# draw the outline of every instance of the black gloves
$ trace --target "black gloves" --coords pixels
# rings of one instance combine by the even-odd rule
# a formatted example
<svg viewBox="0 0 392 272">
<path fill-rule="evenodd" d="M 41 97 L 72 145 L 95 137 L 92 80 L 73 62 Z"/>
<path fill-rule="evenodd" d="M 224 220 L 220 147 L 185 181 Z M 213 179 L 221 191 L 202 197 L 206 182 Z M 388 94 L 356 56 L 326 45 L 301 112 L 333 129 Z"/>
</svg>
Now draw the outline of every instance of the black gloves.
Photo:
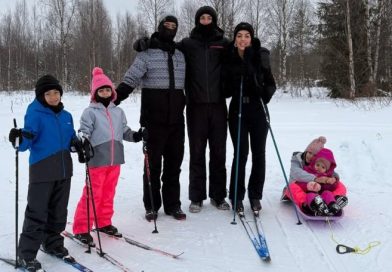
<svg viewBox="0 0 392 272">
<path fill-rule="evenodd" d="M 21 129 L 13 128 L 12 128 L 9 133 L 9 140 L 12 144 L 14 148 L 15 147 L 16 141 L 17 138 L 19 140 L 19 144 L 22 143 L 23 139 L 22 135 L 22 131 Z"/>
<path fill-rule="evenodd" d="M 116 89 L 117 97 L 115 101 L 114 102 L 115 105 L 118 105 L 129 96 L 129 94 L 133 92 L 134 88 L 133 88 L 125 83 L 123 82 L 121 82 L 117 87 Z"/>
<path fill-rule="evenodd" d="M 136 131 L 133 135 L 134 142 L 138 142 L 142 140 L 145 141 L 149 140 L 148 139 L 148 132 L 146 128 L 140 128 L 137 133 Z"/>
<path fill-rule="evenodd" d="M 71 151 L 73 152 L 77 152 L 78 156 L 78 159 L 80 163 L 87 163 L 93 156 L 93 150 L 91 145 L 87 138 L 83 137 L 76 137 L 72 140 L 71 145 Z"/>
<path fill-rule="evenodd" d="M 150 46 L 150 39 L 148 37 L 144 37 L 136 40 L 133 45 L 133 49 L 138 52 L 141 52 L 147 50 Z"/>
</svg>

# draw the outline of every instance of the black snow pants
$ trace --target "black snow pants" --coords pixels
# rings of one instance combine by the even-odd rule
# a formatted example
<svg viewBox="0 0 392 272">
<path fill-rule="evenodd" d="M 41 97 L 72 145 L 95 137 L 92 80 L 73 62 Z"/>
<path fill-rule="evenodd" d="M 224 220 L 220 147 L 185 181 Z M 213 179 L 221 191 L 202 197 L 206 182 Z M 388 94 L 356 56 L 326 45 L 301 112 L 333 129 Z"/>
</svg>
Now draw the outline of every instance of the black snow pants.
<svg viewBox="0 0 392 272">
<path fill-rule="evenodd" d="M 181 166 L 184 154 L 185 134 L 185 128 L 183 123 L 169 125 L 155 124 L 147 126 L 149 136 L 147 143 L 148 155 L 150 170 L 150 178 L 155 211 L 158 211 L 163 204 L 165 213 L 169 213 L 181 207 L 180 196 L 180 178 Z M 146 210 L 152 210 L 146 167 L 144 167 L 143 184 L 143 201 Z M 162 181 L 162 199 L 161 196 L 161 179 Z M 163 162 L 163 169 L 162 166 L 162 160 Z"/>
<path fill-rule="evenodd" d="M 248 186 L 248 195 L 249 199 L 262 199 L 265 176 L 265 149 L 268 130 L 267 122 L 265 116 L 261 103 L 258 99 L 249 99 L 243 99 L 248 103 L 243 103 L 242 110 L 239 153 L 237 154 L 238 115 L 238 101 L 233 99 L 230 105 L 229 120 L 229 128 L 233 144 L 234 156 L 231 170 L 230 189 L 229 198 L 234 201 L 235 181 L 236 159 L 239 155 L 237 195 L 237 200 L 243 200 L 245 195 L 245 171 L 249 149 L 249 138 L 252 155 L 252 166 Z"/>
<path fill-rule="evenodd" d="M 64 245 L 64 239 L 60 233 L 65 230 L 67 218 L 67 209 L 70 191 L 71 179 L 63 179 L 65 180 L 51 181 L 47 182 L 29 183 L 27 199 L 27 206 L 25 211 L 25 215 L 22 232 L 20 236 L 19 245 L 19 255 L 21 259 L 30 260 L 36 258 L 36 256 L 41 244 L 48 250 L 56 248 Z"/>
<path fill-rule="evenodd" d="M 207 103 L 205 104 L 189 104 L 186 111 L 187 117 L 187 124 L 190 152 L 189 181 L 189 200 L 198 202 L 207 199 L 206 184 L 206 147 L 208 142 L 210 154 L 209 155 L 209 197 L 216 200 L 223 200 L 226 196 L 226 150 L 227 128 L 227 108 L 225 103 Z"/>
</svg>

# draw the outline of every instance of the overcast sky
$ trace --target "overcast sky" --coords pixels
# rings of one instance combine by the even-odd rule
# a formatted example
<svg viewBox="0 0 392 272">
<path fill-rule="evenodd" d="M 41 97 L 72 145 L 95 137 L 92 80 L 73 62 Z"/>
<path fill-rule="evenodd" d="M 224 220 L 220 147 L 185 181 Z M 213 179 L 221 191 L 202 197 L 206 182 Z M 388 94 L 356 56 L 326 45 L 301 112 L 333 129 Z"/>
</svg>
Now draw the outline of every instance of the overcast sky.
<svg viewBox="0 0 392 272">
<path fill-rule="evenodd" d="M 125 13 L 125 11 L 129 11 L 133 14 L 137 14 L 137 6 L 138 0 L 103 0 L 105 6 L 111 14 L 111 16 L 114 20 L 116 14 L 119 12 L 121 13 Z M 0 0 L 0 13 L 2 14 L 6 11 L 13 8 L 15 4 L 18 0 Z M 29 5 L 33 5 L 35 3 L 33 2 L 37 2 L 40 0 L 26 0 L 26 1 Z"/>
</svg>

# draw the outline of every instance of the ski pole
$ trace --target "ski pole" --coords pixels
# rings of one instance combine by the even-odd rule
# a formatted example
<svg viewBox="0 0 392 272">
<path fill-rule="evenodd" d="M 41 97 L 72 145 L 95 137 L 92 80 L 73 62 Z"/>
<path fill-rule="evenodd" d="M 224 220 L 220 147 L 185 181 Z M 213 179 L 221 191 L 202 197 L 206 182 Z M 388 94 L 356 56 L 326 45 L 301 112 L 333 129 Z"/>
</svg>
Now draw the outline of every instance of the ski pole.
<svg viewBox="0 0 392 272">
<path fill-rule="evenodd" d="M 87 174 L 88 170 L 87 169 L 87 164 L 86 166 L 86 180 L 85 178 L 86 184 L 85 183 L 86 189 L 86 195 L 87 213 L 87 232 L 89 236 L 90 234 L 90 199 L 89 201 L 90 195 L 88 185 L 87 178 Z M 91 247 L 89 242 L 87 248 L 86 253 L 91 253 Z"/>
<path fill-rule="evenodd" d="M 269 113 L 267 108 L 262 99 L 260 97 L 260 99 L 265 116 L 269 130 L 270 130 L 271 135 L 274 145 L 278 158 L 281 168 L 282 172 L 284 176 L 285 182 L 290 195 L 290 198 L 293 199 L 293 196 L 291 190 L 289 186 L 288 180 L 283 164 L 281 158 L 280 153 L 277 146 L 273 132 L 271 126 L 269 117 Z M 292 201 L 295 212 L 298 220 L 297 225 L 301 225 L 302 223 L 300 220 L 294 201 Z"/>
<path fill-rule="evenodd" d="M 86 169 L 86 185 L 87 201 L 88 201 L 90 195 L 91 197 L 91 202 L 93 210 L 94 223 L 97 231 L 98 242 L 99 246 L 99 254 L 97 250 L 98 255 L 102 258 L 105 254 L 102 249 L 98 223 L 97 218 L 96 209 L 93 192 L 88 165 L 88 160 L 86 159 L 85 167 Z M 87 159 L 87 151 L 88 153 L 88 157 L 89 159 L 93 157 L 94 157 L 94 150 L 91 144 L 87 138 L 84 138 L 84 141 L 86 141 L 88 146 L 89 146 L 89 150 L 84 150 Z M 87 203 L 88 223 L 88 233 L 90 233 L 90 219 L 89 212 L 90 214 L 89 207 L 90 209 L 89 203 Z M 88 246 L 88 250 L 85 252 L 89 253 L 91 252 L 90 245 L 89 243 Z"/>
<path fill-rule="evenodd" d="M 243 88 L 243 76 L 241 76 L 240 89 L 239 106 L 238 119 L 238 123 L 236 143 L 235 171 L 234 190 L 234 203 L 233 220 L 230 224 L 236 224 L 235 217 L 236 217 L 237 201 L 237 196 L 238 180 L 239 162 L 240 142 L 241 129 L 242 111 Z"/>
<path fill-rule="evenodd" d="M 150 199 L 153 212 L 153 216 L 154 224 L 155 229 L 151 232 L 154 233 L 158 233 L 156 221 L 157 218 L 155 209 L 152 191 L 151 178 L 150 172 L 149 161 L 147 145 L 147 141 L 143 138 L 143 148 L 144 158 L 145 170 L 147 178 Z M 144 129 L 146 128 L 142 128 L 142 132 Z"/>
<path fill-rule="evenodd" d="M 19 173 L 18 169 L 19 161 L 18 151 L 19 147 L 19 138 L 17 137 L 15 141 L 15 175 L 16 179 L 15 184 L 15 269 L 18 268 L 18 191 Z M 14 128 L 17 128 L 17 125 L 15 117 L 13 120 L 14 126 Z"/>
<path fill-rule="evenodd" d="M 98 225 L 96 211 L 95 203 L 93 194 L 93 190 L 91 185 L 91 181 L 89 171 L 88 164 L 86 161 L 86 184 L 88 192 L 89 195 L 90 193 L 93 211 L 94 221 L 96 227 L 98 240 L 99 248 L 99 253 L 98 253 L 100 257 L 103 257 L 105 254 L 102 249 L 101 241 L 100 236 L 99 226 Z M 89 210 L 89 206 L 88 204 L 88 208 Z M 89 248 L 90 250 L 90 246 L 89 244 Z"/>
</svg>

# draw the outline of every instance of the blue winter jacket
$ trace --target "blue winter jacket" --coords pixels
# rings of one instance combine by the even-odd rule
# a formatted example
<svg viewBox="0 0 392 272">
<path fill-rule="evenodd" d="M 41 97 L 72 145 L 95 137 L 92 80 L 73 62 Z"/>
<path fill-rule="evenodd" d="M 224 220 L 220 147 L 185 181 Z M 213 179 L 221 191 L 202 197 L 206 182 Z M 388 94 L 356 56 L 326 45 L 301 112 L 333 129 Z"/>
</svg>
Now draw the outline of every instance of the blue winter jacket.
<svg viewBox="0 0 392 272">
<path fill-rule="evenodd" d="M 23 132 L 24 130 L 23 140 L 19 147 L 19 151 L 30 150 L 29 165 L 29 176 L 30 182 L 43 182 L 60 180 L 69 178 L 73 175 L 72 161 L 70 153 L 70 149 L 71 141 L 76 135 L 71 114 L 63 109 L 58 113 L 53 112 L 52 110 L 44 106 L 36 99 L 28 106 L 25 118 Z M 28 134 L 32 135 L 31 139 L 25 136 Z"/>
</svg>

